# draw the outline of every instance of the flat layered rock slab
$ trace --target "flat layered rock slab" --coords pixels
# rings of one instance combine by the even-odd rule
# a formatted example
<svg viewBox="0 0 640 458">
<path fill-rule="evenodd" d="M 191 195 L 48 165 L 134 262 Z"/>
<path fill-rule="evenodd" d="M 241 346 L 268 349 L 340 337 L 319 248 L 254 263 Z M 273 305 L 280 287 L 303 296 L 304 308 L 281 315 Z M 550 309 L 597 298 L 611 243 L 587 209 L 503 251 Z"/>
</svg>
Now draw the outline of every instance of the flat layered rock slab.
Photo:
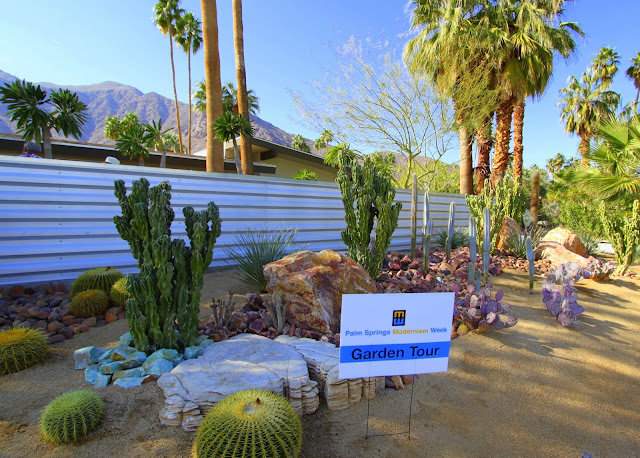
<svg viewBox="0 0 640 458">
<path fill-rule="evenodd" d="M 292 346 L 253 334 L 243 334 L 207 347 L 201 357 L 181 363 L 169 373 L 164 374 L 157 380 L 165 395 L 165 405 L 159 413 L 161 423 L 166 425 L 181 426 L 186 430 L 195 430 L 211 407 L 229 395 L 247 389 L 263 389 L 285 396 L 299 415 L 314 413 L 319 404 L 317 383 L 310 379 L 307 364 L 302 355 Z"/>
</svg>

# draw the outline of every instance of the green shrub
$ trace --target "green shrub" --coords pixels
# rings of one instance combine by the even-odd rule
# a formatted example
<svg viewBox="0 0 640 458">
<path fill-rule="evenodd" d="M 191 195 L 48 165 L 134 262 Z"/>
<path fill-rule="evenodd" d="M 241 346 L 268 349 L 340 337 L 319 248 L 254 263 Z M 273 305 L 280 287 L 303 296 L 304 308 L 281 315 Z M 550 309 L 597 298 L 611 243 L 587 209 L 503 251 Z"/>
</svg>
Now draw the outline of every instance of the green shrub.
<svg viewBox="0 0 640 458">
<path fill-rule="evenodd" d="M 318 180 L 317 175 L 315 172 L 311 172 L 306 169 L 302 169 L 300 170 L 294 174 L 293 178 L 296 179 L 301 180 L 316 181 Z"/>
<path fill-rule="evenodd" d="M 461 247 L 468 246 L 469 242 L 469 238 L 468 233 L 466 230 L 459 228 L 454 228 L 452 240 L 451 249 L 454 250 Z M 435 246 L 442 248 L 446 246 L 448 234 L 448 229 L 441 229 L 435 233 L 432 237 L 431 242 L 435 244 Z"/>
<path fill-rule="evenodd" d="M 109 307 L 109 297 L 103 290 L 96 289 L 92 290 L 88 290 L 77 293 L 71 300 L 70 307 L 70 311 L 74 316 L 86 318 L 104 313 Z"/>
<path fill-rule="evenodd" d="M 241 280 L 246 284 L 257 287 L 262 291 L 266 291 L 266 282 L 263 272 L 264 265 L 279 260 L 293 251 L 298 251 L 305 248 L 296 241 L 297 230 L 282 228 L 276 231 L 270 231 L 266 228 L 253 230 L 249 229 L 235 236 L 237 246 L 242 249 L 235 250 L 226 247 L 223 249 L 241 272 Z"/>
<path fill-rule="evenodd" d="M 37 330 L 30 328 L 15 328 L 10 330 L 0 331 L 0 375 L 3 375 L 20 371 L 34 364 L 42 361 L 46 358 L 48 351 L 48 343 L 45 334 Z"/>
<path fill-rule="evenodd" d="M 630 210 L 624 211 L 619 214 L 610 212 L 602 201 L 600 205 L 600 216 L 606 234 L 615 252 L 615 256 L 618 267 L 615 272 L 622 276 L 627 270 L 630 264 L 635 260 L 637 251 L 640 244 L 640 200 L 635 200 Z"/>
<path fill-rule="evenodd" d="M 130 295 L 126 288 L 126 278 L 123 277 L 112 285 L 109 295 L 112 302 L 117 306 L 125 307 L 127 299 L 129 299 Z"/>
<path fill-rule="evenodd" d="M 212 408 L 206 416 L 198 430 L 193 449 L 194 457 L 294 457 L 299 454 L 302 441 L 302 427 L 300 419 L 286 399 L 279 395 L 263 390 L 247 390 L 230 395 Z"/>
<path fill-rule="evenodd" d="M 104 268 L 97 268 L 89 270 L 80 275 L 73 283 L 70 294 L 72 297 L 83 291 L 100 289 L 105 292 L 105 294 L 109 295 L 111 287 L 115 282 L 124 277 L 122 273 L 119 271 L 110 267 Z"/>
<path fill-rule="evenodd" d="M 102 400 L 92 391 L 84 390 L 79 390 L 66 393 L 53 400 L 43 411 L 40 422 L 40 429 L 46 440 L 57 444 L 71 442 L 85 436 L 97 428 L 104 415 L 104 408 Z"/>
</svg>

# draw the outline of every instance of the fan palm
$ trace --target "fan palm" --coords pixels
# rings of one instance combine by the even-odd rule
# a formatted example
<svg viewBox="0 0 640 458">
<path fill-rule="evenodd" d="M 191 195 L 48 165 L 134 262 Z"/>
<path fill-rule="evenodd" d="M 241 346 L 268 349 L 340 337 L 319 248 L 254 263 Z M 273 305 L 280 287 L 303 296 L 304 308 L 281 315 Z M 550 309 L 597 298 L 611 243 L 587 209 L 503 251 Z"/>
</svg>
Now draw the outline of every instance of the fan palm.
<svg viewBox="0 0 640 458">
<path fill-rule="evenodd" d="M 188 80 L 189 102 L 188 135 L 188 146 L 187 150 L 190 155 L 192 152 L 191 146 L 192 132 L 192 103 L 191 64 L 191 53 L 196 54 L 202 45 L 202 37 L 201 22 L 190 12 L 183 14 L 181 21 L 181 34 L 176 37 L 176 41 L 187 55 L 188 59 Z"/>
<path fill-rule="evenodd" d="M 226 83 L 222 89 L 222 97 L 223 111 L 228 111 L 234 113 L 239 113 L 238 108 L 237 91 L 233 83 Z M 256 115 L 259 111 L 259 99 L 255 94 L 253 90 L 249 89 L 247 92 L 247 98 L 249 106 L 249 111 L 251 115 Z"/>
<path fill-rule="evenodd" d="M 204 113 L 206 112 L 206 85 L 205 81 L 201 81 L 196 83 L 196 91 L 193 92 L 192 97 L 193 102 L 194 100 L 193 109 L 196 111 Z"/>
<path fill-rule="evenodd" d="M 565 97 L 558 103 L 561 107 L 561 119 L 566 123 L 566 133 L 576 133 L 580 138 L 579 151 L 582 158 L 582 165 L 588 165 L 588 156 L 591 142 L 596 124 L 614 113 L 620 102 L 620 95 L 613 91 L 608 90 L 608 75 L 597 69 L 598 65 L 602 68 L 602 63 L 596 64 L 597 59 L 592 62 L 592 66 L 578 81 L 573 75 L 568 78 L 568 86 L 560 91 Z M 608 54 L 606 48 L 599 55 Z"/>
<path fill-rule="evenodd" d="M 320 137 L 315 141 L 314 148 L 317 150 L 324 148 L 326 154 L 329 148 L 330 144 L 333 141 L 334 137 L 332 130 L 324 129 Z"/>
<path fill-rule="evenodd" d="M 161 169 L 166 167 L 166 148 L 164 144 L 164 136 L 170 129 L 163 129 L 162 123 L 162 119 L 159 119 L 157 123 L 154 119 L 151 124 L 144 124 L 144 134 L 143 139 L 147 146 L 162 153 L 160 165 Z"/>
<path fill-rule="evenodd" d="M 52 91 L 50 97 L 40 86 L 21 80 L 16 79 L 0 88 L 0 101 L 8 106 L 7 113 L 12 121 L 16 122 L 17 131 L 22 133 L 26 142 L 34 139 L 37 143 L 44 142 L 45 158 L 52 159 L 51 134 L 52 129 L 59 133 L 79 139 L 82 133 L 81 128 L 88 118 L 86 112 L 88 107 L 79 98 L 77 94 L 67 89 Z M 45 109 L 45 105 L 50 105 L 52 109 L 50 112 Z"/>
<path fill-rule="evenodd" d="M 177 121 L 177 127 L 180 145 L 180 152 L 183 153 L 183 145 L 178 102 L 175 73 L 174 57 L 173 52 L 173 44 L 174 38 L 180 34 L 181 17 L 184 12 L 179 6 L 179 0 L 159 0 L 154 7 L 153 12 L 154 13 L 153 20 L 156 25 L 164 35 L 169 37 L 172 74 L 175 104 L 175 109 Z"/>
<path fill-rule="evenodd" d="M 309 153 L 311 152 L 309 145 L 306 142 L 304 138 L 301 134 L 297 134 L 293 136 L 291 144 L 291 148 Z"/>
<path fill-rule="evenodd" d="M 171 132 L 167 132 L 163 137 L 163 144 L 167 152 L 174 152 L 179 149 L 179 141 L 178 137 L 175 133 Z"/>
<path fill-rule="evenodd" d="M 223 142 L 232 140 L 234 149 L 235 161 L 237 172 L 238 174 L 242 174 L 242 168 L 239 149 L 236 138 L 240 136 L 246 138 L 253 135 L 253 129 L 249 121 L 240 115 L 229 112 L 224 112 L 214 124 L 215 134 L 216 138 Z"/>
<path fill-rule="evenodd" d="M 640 52 L 638 52 L 636 57 L 631 59 L 633 65 L 626 70 L 626 75 L 633 83 L 637 91 L 636 97 L 634 101 L 631 105 L 633 109 L 633 113 L 638 113 L 638 103 L 640 96 Z"/>
<path fill-rule="evenodd" d="M 568 182 L 581 185 L 591 193 L 609 200 L 626 199 L 640 199 L 640 118 L 636 116 L 627 122 L 611 116 L 601 121 L 597 126 L 594 133 L 600 141 L 584 158 L 593 163 L 597 166 L 592 168 L 582 168 L 572 167 L 558 173 L 558 177 Z"/>
</svg>

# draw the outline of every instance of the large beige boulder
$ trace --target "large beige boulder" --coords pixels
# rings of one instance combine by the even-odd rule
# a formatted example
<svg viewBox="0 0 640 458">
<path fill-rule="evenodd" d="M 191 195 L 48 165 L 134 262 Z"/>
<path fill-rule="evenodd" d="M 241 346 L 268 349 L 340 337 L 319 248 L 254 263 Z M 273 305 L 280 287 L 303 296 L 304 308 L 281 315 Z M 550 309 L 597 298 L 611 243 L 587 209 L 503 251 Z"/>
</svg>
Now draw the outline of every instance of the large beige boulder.
<svg viewBox="0 0 640 458">
<path fill-rule="evenodd" d="M 546 242 L 557 242 L 573 253 L 585 258 L 589 256 L 588 251 L 576 234 L 567 228 L 560 226 L 548 232 L 541 241 Z"/>
<path fill-rule="evenodd" d="M 517 235 L 521 232 L 520 225 L 517 221 L 507 216 L 505 216 L 503 220 L 503 224 L 501 229 L 499 233 L 498 240 L 496 248 L 499 250 L 509 250 L 508 241 L 511 236 Z"/>
<path fill-rule="evenodd" d="M 274 302 L 281 302 L 286 305 L 288 321 L 298 327 L 322 333 L 339 333 L 341 314 L 341 294 L 353 294 L 376 293 L 375 283 L 364 268 L 349 258 L 330 250 L 325 250 L 318 253 L 303 251 L 291 254 L 278 261 L 265 265 L 263 270 L 267 283 L 267 290 L 271 295 Z"/>
<path fill-rule="evenodd" d="M 582 268 L 585 268 L 593 258 L 592 257 L 586 258 L 569 250 L 559 242 L 551 241 L 542 241 L 536 250 L 536 259 L 545 259 L 550 260 L 553 267 L 556 267 L 561 264 L 569 262 L 573 262 Z"/>
</svg>

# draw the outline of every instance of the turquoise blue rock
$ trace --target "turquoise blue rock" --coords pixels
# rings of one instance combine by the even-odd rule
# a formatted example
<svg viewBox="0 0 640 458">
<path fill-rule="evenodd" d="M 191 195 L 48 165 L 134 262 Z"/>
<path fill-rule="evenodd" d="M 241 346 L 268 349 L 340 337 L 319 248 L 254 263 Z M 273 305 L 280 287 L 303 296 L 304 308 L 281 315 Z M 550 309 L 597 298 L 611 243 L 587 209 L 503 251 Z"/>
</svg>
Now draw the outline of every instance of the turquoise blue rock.
<svg viewBox="0 0 640 458">
<path fill-rule="evenodd" d="M 174 367 L 175 367 L 179 364 L 184 361 L 184 359 L 182 355 L 179 355 L 179 356 L 173 359 L 172 362 Z"/>
<path fill-rule="evenodd" d="M 75 365 L 75 369 L 84 369 L 91 365 L 96 364 L 101 356 L 105 353 L 105 350 L 91 346 L 79 349 L 75 351 L 73 356 Z"/>
<path fill-rule="evenodd" d="M 114 350 L 111 356 L 111 361 L 123 361 L 127 359 L 131 355 L 137 352 L 136 348 L 130 347 L 123 347 L 118 346 Z"/>
<path fill-rule="evenodd" d="M 95 384 L 96 380 L 100 374 L 100 369 L 98 365 L 90 365 L 92 366 L 88 366 L 85 370 L 85 382 L 93 384 Z"/>
<path fill-rule="evenodd" d="M 199 346 L 192 346 L 190 347 L 186 347 L 184 350 L 184 358 L 185 360 L 194 359 L 202 355 L 204 350 L 205 349 Z"/>
<path fill-rule="evenodd" d="M 215 344 L 214 340 L 210 339 L 206 339 L 200 343 L 199 346 L 204 349 L 213 344 L 214 342 Z"/>
<path fill-rule="evenodd" d="M 106 360 L 110 360 L 111 356 L 113 353 L 115 349 L 116 348 L 114 348 L 106 350 L 98 359 L 98 362 L 101 362 Z"/>
<path fill-rule="evenodd" d="M 178 351 L 174 349 L 161 349 L 156 351 L 149 356 L 146 361 L 148 363 L 160 359 L 171 361 L 174 358 L 178 356 Z"/>
<path fill-rule="evenodd" d="M 173 363 L 165 359 L 157 359 L 151 361 L 147 360 L 142 366 L 142 369 L 146 375 L 153 375 L 154 377 L 158 377 L 163 374 L 171 371 L 174 367 Z"/>
<path fill-rule="evenodd" d="M 149 376 L 143 376 L 139 377 L 132 377 L 120 378 L 114 381 L 112 385 L 121 387 L 125 389 L 140 386 L 145 383 L 153 380 L 153 377 Z"/>
<path fill-rule="evenodd" d="M 201 345 L 203 341 L 207 340 L 209 338 L 205 335 L 201 335 L 196 338 L 196 344 L 197 346 Z"/>
<path fill-rule="evenodd" d="M 129 369 L 139 367 L 146 361 L 147 357 L 146 353 L 139 351 L 134 352 L 136 353 L 131 354 L 128 358 L 121 362 L 123 369 Z"/>
<path fill-rule="evenodd" d="M 143 377 L 143 373 L 142 368 L 138 367 L 130 369 L 117 371 L 113 375 L 112 380 L 115 382 L 117 379 L 126 378 Z"/>
<path fill-rule="evenodd" d="M 99 373 L 96 378 L 95 382 L 94 383 L 94 387 L 104 387 L 108 386 L 111 382 L 112 375 L 108 375 Z"/>
<path fill-rule="evenodd" d="M 118 347 L 123 347 L 132 346 L 133 340 L 132 336 L 131 336 L 130 332 L 126 332 L 128 333 L 123 334 L 119 340 Z"/>
<path fill-rule="evenodd" d="M 115 372 L 123 370 L 123 368 L 121 362 L 114 361 L 112 362 L 105 362 L 100 365 L 100 372 L 101 374 L 110 375 L 114 374 Z"/>
</svg>

